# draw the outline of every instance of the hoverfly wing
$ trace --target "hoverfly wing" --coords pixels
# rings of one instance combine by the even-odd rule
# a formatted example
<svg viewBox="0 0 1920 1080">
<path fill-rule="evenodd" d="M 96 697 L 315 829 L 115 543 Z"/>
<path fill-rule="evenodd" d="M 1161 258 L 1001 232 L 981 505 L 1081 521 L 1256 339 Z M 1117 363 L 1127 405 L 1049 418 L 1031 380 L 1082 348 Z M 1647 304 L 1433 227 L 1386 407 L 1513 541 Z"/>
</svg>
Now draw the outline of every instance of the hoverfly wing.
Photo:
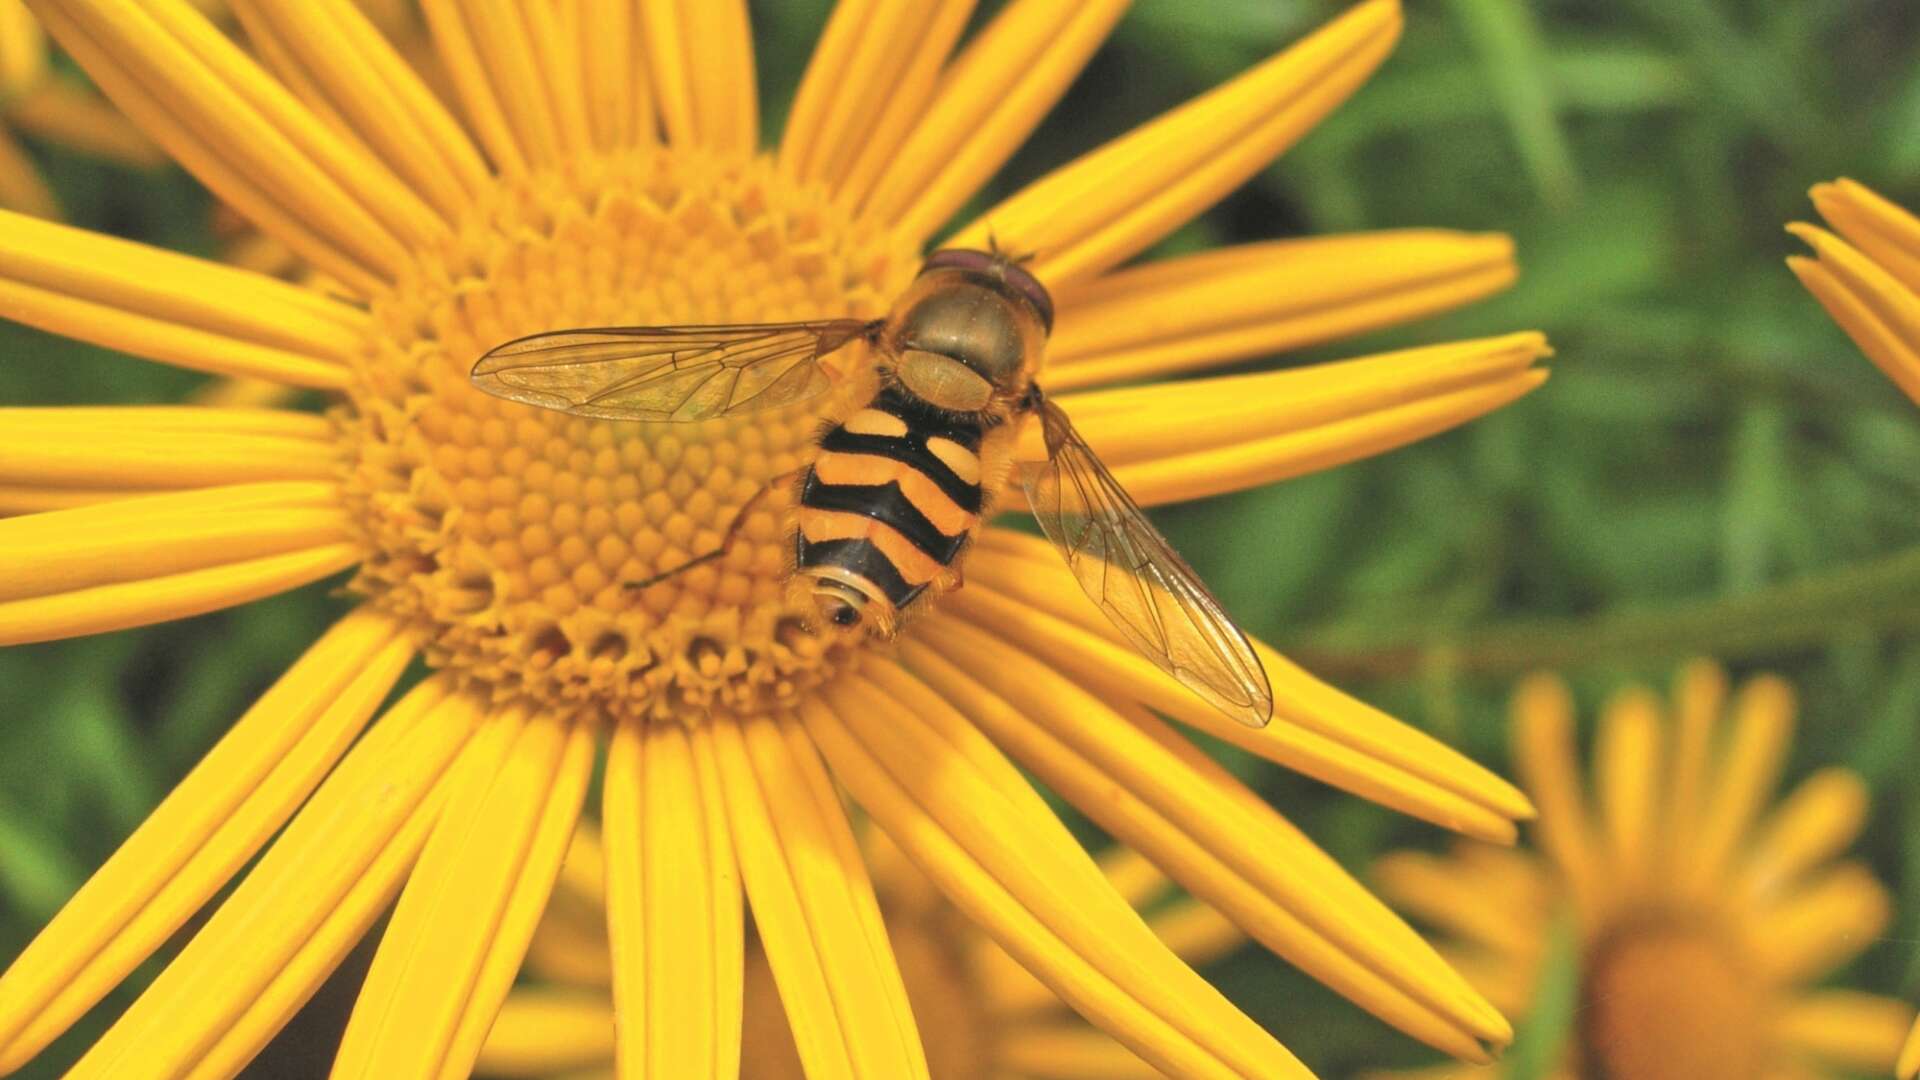
<svg viewBox="0 0 1920 1080">
<path fill-rule="evenodd" d="M 581 416 L 626 420 L 694 422 L 791 404 L 822 393 L 832 381 L 820 360 L 858 338 L 872 338 L 882 324 L 876 320 L 838 319 L 791 323 L 700 326 L 620 327 L 560 331 L 516 339 L 491 350 L 475 364 L 470 377 L 478 388 L 500 397 Z"/>
<path fill-rule="evenodd" d="M 1269 680 L 1249 641 L 1191 569 L 1151 523 L 1055 405 L 1043 400 L 1039 408 L 1050 459 L 1021 466 L 1027 500 L 1045 535 L 1054 543 L 1083 589 L 1133 645 L 1188 688 L 1237 721 L 1252 727 L 1263 727 L 1271 718 L 1273 703 Z"/>
</svg>

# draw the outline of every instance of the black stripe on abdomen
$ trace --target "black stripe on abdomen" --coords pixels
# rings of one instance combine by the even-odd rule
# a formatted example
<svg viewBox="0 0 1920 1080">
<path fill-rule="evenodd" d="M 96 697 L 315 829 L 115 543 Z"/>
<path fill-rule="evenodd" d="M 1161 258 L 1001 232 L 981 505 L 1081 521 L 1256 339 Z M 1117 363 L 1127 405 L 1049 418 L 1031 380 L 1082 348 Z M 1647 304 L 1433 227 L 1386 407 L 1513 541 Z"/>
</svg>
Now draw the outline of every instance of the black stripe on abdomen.
<svg viewBox="0 0 1920 1080">
<path fill-rule="evenodd" d="M 944 438 L 977 455 L 985 426 L 978 418 L 944 412 L 920 402 L 896 387 L 883 391 L 869 407 L 901 419 L 907 430 L 902 436 L 858 434 L 836 425 L 819 440 L 820 451 L 880 456 L 899 462 L 928 477 L 962 510 L 978 515 L 984 503 L 979 485 L 963 479 L 927 447 L 931 438 Z"/>
<path fill-rule="evenodd" d="M 982 506 L 981 490 L 978 485 L 963 480 L 927 448 L 924 436 L 917 437 L 911 430 L 908 436 L 900 437 L 856 434 L 836 426 L 819 443 L 821 451 L 880 456 L 899 462 L 926 476 L 962 509 L 969 513 L 978 514 Z"/>
<path fill-rule="evenodd" d="M 926 586 L 908 584 L 884 553 L 867 539 L 840 539 L 809 541 L 802 534 L 798 541 L 798 564 L 803 570 L 810 567 L 831 566 L 844 569 L 871 583 L 883 593 L 896 610 L 903 608 L 922 592 Z"/>
<path fill-rule="evenodd" d="M 965 543 L 966 535 L 950 536 L 941 532 L 903 492 L 897 480 L 880 485 L 825 484 L 810 470 L 802 487 L 801 505 L 810 509 L 845 512 L 869 518 L 891 527 L 915 547 L 942 565 L 949 565 Z"/>
</svg>

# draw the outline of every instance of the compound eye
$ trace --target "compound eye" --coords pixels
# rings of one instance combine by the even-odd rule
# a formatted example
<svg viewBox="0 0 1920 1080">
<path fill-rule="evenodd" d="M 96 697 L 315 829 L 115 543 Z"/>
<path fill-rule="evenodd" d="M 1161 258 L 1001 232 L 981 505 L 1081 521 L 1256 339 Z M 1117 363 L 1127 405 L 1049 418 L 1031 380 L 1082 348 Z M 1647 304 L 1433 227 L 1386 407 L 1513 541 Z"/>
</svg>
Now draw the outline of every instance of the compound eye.
<svg viewBox="0 0 1920 1080">
<path fill-rule="evenodd" d="M 1050 295 L 1043 285 L 1029 272 L 1017 264 L 1007 263 L 1004 269 L 1005 280 L 1031 304 L 1040 316 L 1044 328 L 1050 335 L 1054 320 L 1054 311 Z"/>
<path fill-rule="evenodd" d="M 1016 262 L 1000 254 L 964 249 L 942 249 L 931 254 L 922 265 L 921 274 L 938 269 L 956 269 L 979 274 L 999 276 L 1033 307 L 1041 319 L 1045 331 L 1050 335 L 1054 320 L 1053 302 L 1046 288 L 1029 272 Z"/>
</svg>

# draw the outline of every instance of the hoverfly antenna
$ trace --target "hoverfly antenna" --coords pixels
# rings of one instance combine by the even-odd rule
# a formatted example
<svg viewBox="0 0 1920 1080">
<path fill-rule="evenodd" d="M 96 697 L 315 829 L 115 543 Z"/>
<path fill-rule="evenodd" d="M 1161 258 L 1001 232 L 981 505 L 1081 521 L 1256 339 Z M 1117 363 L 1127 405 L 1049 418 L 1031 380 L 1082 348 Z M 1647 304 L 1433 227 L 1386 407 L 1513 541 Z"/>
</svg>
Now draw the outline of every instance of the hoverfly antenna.
<svg viewBox="0 0 1920 1080">
<path fill-rule="evenodd" d="M 1038 249 L 1032 249 L 1023 254 L 1013 254 L 1011 250 L 1001 245 L 994 230 L 989 225 L 987 239 L 989 253 L 999 260 L 1018 266 L 1024 266 L 1034 261 L 1039 253 Z"/>
</svg>

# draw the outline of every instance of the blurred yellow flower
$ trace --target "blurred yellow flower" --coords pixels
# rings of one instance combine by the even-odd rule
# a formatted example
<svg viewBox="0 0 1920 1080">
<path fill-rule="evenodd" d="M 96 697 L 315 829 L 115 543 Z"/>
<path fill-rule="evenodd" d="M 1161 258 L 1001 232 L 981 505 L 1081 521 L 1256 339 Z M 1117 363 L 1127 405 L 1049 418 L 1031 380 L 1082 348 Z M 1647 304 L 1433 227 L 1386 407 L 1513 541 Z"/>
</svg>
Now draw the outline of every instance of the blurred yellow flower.
<svg viewBox="0 0 1920 1080">
<path fill-rule="evenodd" d="M 1072 1080 L 1153 1080 L 1163 1074 L 1071 1013 L 1062 1002 L 948 902 L 884 835 L 865 829 L 861 840 L 880 910 L 915 1016 L 939 1019 L 922 1032 L 931 1080 Z M 514 988 L 479 1055 L 476 1070 L 482 1077 L 613 1077 L 615 1028 L 603 905 L 604 853 L 591 829 L 583 829 L 575 838 L 552 899 L 528 952 L 526 971 L 537 980 Z M 1189 964 L 1199 966 L 1226 955 L 1246 941 L 1234 924 L 1198 901 L 1172 894 L 1169 880 L 1137 853 L 1114 847 L 1101 856 L 1100 869 L 1131 906 L 1144 910 L 1155 934 Z M 743 1080 L 802 1080 L 802 1068 L 764 951 L 749 937 L 745 955 Z"/>
<path fill-rule="evenodd" d="M 1804 223 L 1791 224 L 1788 230 L 1808 242 L 1818 258 L 1789 257 L 1789 266 L 1875 364 L 1916 403 L 1920 405 L 1920 218 L 1855 181 L 1844 178 L 1812 188 L 1813 203 L 1835 232 Z M 1920 1024 L 1915 1023 L 1897 1062 L 1897 1074 L 1904 1080 L 1920 1075 Z"/>
<path fill-rule="evenodd" d="M 1791 741 L 1795 707 L 1790 687 L 1770 675 L 1751 679 L 1729 702 L 1726 675 L 1712 663 L 1696 662 L 1681 671 L 1670 706 L 1644 687 L 1620 691 L 1604 706 L 1595 739 L 1591 800 L 1583 788 L 1574 745 L 1574 705 L 1558 677 L 1536 676 L 1521 685 L 1513 701 L 1514 753 L 1524 784 L 1539 807 L 1534 854 L 1464 843 L 1449 857 L 1403 850 L 1379 860 L 1373 874 L 1386 896 L 1452 936 L 1441 952 L 1500 1008 L 1521 1022 L 1552 1023 L 1538 1014 L 1557 939 L 1567 941 L 1577 973 L 1565 1046 L 1546 1076 L 1571 1080 L 1784 1080 L 1890 1067 L 1913 1011 L 1893 998 L 1807 985 L 1859 954 L 1889 922 L 1891 899 L 1864 864 L 1836 860 L 1862 828 L 1869 798 L 1862 779 L 1839 767 L 1816 772 L 1769 810 L 1768 804 Z M 1377 1075 L 1384 1080 L 1494 1080 L 1498 1068 L 1443 1067 Z"/>
<path fill-rule="evenodd" d="M 53 73 L 45 35 L 22 0 L 0 0 L 0 208 L 51 218 L 60 217 L 60 204 L 25 148 L 13 136 L 23 133 L 127 164 L 156 165 L 166 160 L 162 151 L 114 109 L 89 90 Z"/>
<path fill-rule="evenodd" d="M 204 406 L 0 410 L 0 609 L 0 642 L 37 641 L 147 624 L 242 603 L 352 569 L 360 603 L 295 663 L 0 977 L 0 1072 L 20 1067 L 157 949 L 251 860 L 251 869 L 71 1075 L 121 1078 L 232 1075 L 270 1037 L 398 895 L 334 1067 L 343 1078 L 463 1075 L 479 1052 L 547 902 L 604 743 L 607 912 L 618 1060 L 627 1075 L 724 1076 L 739 1060 L 744 895 L 811 1074 L 924 1076 L 926 1057 L 840 796 L 843 787 L 951 901 L 1064 1000 L 1154 1066 L 1180 1077 L 1305 1076 L 1300 1063 L 1155 939 L 1020 773 L 1015 760 L 1266 945 L 1399 1028 L 1455 1055 L 1483 1061 L 1511 1030 L 1477 992 L 1307 838 L 1150 710 L 1387 805 L 1475 836 L 1506 841 L 1530 805 L 1512 785 L 1262 648 L 1281 713 L 1262 731 L 1227 721 L 1125 646 L 1045 545 L 1013 530 L 984 529 L 960 590 L 888 649 L 812 636 L 783 596 L 787 542 L 771 512 L 754 515 L 729 556 L 634 597 L 622 586 L 713 547 L 736 506 L 811 455 L 818 408 L 696 426 L 592 422 L 485 397 L 466 380 L 473 358 L 503 339 L 564 326 L 773 320 L 880 313 L 916 271 L 923 249 L 1036 126 L 1122 13 L 1121 0 L 1014 0 L 956 53 L 972 3 L 848 0 L 833 12 L 775 154 L 761 156 L 751 37 L 740 0 L 510 6 L 439 0 L 424 7 L 460 120 L 350 0 L 234 3 L 258 62 L 181 0 L 34 0 L 35 14 L 122 110 L 223 199 L 332 283 L 329 292 L 17 215 L 0 216 L 0 315 L 159 362 L 333 393 L 330 415 Z M 1270 242 L 1116 269 L 1246 180 L 1350 94 L 1391 50 L 1402 20 L 1394 0 L 1369 0 L 1246 74 L 1037 181 L 957 232 L 951 243 L 1030 249 L 1060 309 L 1045 382 L 1144 505 L 1259 485 L 1389 450 L 1500 407 L 1541 383 L 1539 334 L 1518 334 L 1280 372 L 1157 381 L 1442 310 L 1505 286 L 1514 274 L 1506 238 L 1417 231 Z M 416 654 L 433 673 L 381 710 Z"/>
</svg>

